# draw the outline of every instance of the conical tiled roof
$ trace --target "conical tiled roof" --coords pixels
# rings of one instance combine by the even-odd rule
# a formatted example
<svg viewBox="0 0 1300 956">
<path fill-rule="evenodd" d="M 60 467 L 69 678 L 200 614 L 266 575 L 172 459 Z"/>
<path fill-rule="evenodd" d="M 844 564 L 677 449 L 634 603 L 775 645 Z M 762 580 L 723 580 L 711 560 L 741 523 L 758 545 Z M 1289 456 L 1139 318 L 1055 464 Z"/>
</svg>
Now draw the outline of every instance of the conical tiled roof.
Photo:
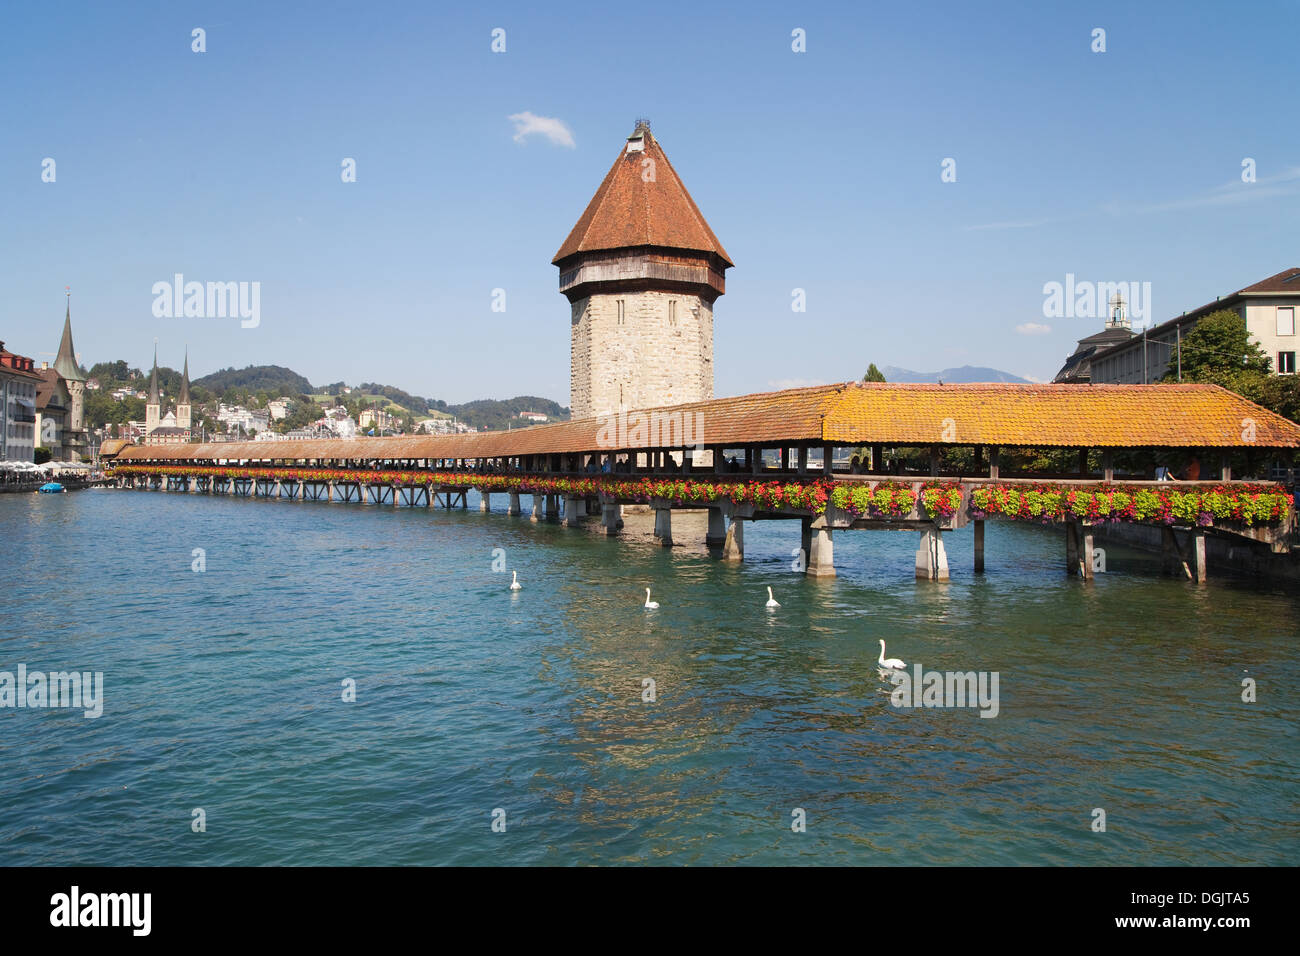
<svg viewBox="0 0 1300 956">
<path fill-rule="evenodd" d="M 624 147 L 583 214 L 553 259 L 555 264 L 577 253 L 647 246 L 686 250 L 718 255 L 728 266 L 734 265 L 707 223 L 649 128 L 642 122 Z"/>
<path fill-rule="evenodd" d="M 160 401 L 158 385 L 157 366 L 156 345 L 152 372 L 148 403 L 152 405 L 158 405 Z"/>
<path fill-rule="evenodd" d="M 183 372 L 183 378 L 178 400 L 178 404 L 182 405 L 186 405 L 190 404 L 188 368 L 188 356 L 186 351 Z"/>
<path fill-rule="evenodd" d="M 54 364 L 54 368 L 62 379 L 74 382 L 84 382 L 86 379 L 76 360 L 72 337 L 70 322 L 70 297 L 65 315 L 65 323 L 57 357 Z"/>
</svg>

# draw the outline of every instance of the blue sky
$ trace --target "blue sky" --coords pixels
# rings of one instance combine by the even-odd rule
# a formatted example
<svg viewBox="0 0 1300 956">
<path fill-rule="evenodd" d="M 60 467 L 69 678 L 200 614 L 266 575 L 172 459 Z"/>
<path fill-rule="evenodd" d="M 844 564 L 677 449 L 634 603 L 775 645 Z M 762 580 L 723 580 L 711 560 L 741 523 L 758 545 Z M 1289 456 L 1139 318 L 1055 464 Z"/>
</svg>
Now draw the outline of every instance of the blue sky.
<svg viewBox="0 0 1300 956">
<path fill-rule="evenodd" d="M 868 362 L 927 370 L 972 363 L 1046 379 L 1099 320 L 1043 318 L 1043 283 L 1066 279 L 1150 282 L 1156 322 L 1299 263 L 1295 225 L 1300 182 L 1300 130 L 1293 118 L 1299 3 L 904 4 L 304 4 L 162 3 L 5 5 L 0 21 L 0 274 L 5 292 L 0 337 L 10 349 L 49 360 L 58 345 L 66 285 L 72 285 L 75 341 L 84 362 L 120 358 L 145 367 L 157 337 L 161 362 L 178 367 L 187 342 L 195 376 L 231 365 L 286 364 L 317 382 L 377 380 L 450 402 L 533 393 L 568 402 L 568 309 L 550 262 L 641 115 L 645 117 L 736 265 L 714 315 L 717 395 L 860 377 Z M 189 280 L 261 282 L 261 321 L 154 317 L 152 286 L 180 272 Z M 573 135 L 571 147 L 536 133 L 517 141 L 510 116 L 526 112 L 559 121 Z M 343 157 L 357 160 L 357 183 L 340 182 Z M 206 29 L 206 53 L 191 52 L 192 28 Z M 955 159 L 957 182 L 940 182 L 942 160 Z M 792 289 L 806 290 L 807 312 L 791 312 Z M 490 52 L 495 27 L 506 29 L 506 53 Z M 1257 182 L 1240 181 L 1245 157 L 1256 160 Z M 56 160 L 56 182 L 41 182 L 43 158 Z M 1092 30 L 1106 30 L 1106 53 L 1092 53 Z M 792 52 L 792 29 L 806 30 L 806 53 Z M 492 312 L 492 289 L 506 289 L 506 312 Z"/>
</svg>

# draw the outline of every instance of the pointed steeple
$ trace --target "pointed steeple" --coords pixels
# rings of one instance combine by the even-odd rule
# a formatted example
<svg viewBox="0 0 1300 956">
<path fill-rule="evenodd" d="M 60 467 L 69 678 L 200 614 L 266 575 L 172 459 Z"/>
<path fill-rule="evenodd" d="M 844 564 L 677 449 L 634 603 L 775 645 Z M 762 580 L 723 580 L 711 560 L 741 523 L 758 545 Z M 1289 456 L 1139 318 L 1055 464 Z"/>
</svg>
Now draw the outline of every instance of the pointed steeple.
<svg viewBox="0 0 1300 956">
<path fill-rule="evenodd" d="M 148 403 L 148 404 L 158 406 L 160 402 L 158 384 L 156 344 L 155 342 L 155 351 Z"/>
<path fill-rule="evenodd" d="M 86 380 L 76 360 L 72 337 L 70 322 L 70 293 L 69 291 L 67 309 L 65 316 L 65 323 L 57 357 L 55 361 L 54 368 L 60 377 L 71 382 L 82 382 Z"/>
<path fill-rule="evenodd" d="M 188 368 L 188 350 L 186 347 L 183 374 L 183 379 L 177 404 L 186 405 L 190 404 Z"/>
</svg>

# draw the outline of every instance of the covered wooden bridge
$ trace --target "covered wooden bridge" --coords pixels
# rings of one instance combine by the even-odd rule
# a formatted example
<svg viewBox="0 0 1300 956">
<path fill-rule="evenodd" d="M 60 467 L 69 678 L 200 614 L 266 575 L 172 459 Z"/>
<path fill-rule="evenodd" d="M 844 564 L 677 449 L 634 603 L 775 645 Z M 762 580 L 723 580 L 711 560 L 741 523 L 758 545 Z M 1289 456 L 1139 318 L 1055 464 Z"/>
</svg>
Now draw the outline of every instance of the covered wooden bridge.
<svg viewBox="0 0 1300 956">
<path fill-rule="evenodd" d="M 110 464 L 122 486 L 306 500 L 465 507 L 467 490 L 477 488 L 485 511 L 494 492 L 509 494 L 508 514 L 521 515 L 520 496 L 532 495 L 532 519 L 560 518 L 575 525 L 599 512 L 607 532 L 617 534 L 623 504 L 654 508 L 656 539 L 669 546 L 673 509 L 709 509 L 708 544 L 720 546 L 723 559 L 743 560 L 743 527 L 748 520 L 799 519 L 808 574 L 834 575 L 832 532 L 851 529 L 913 529 L 921 533 L 915 562 L 917 577 L 947 578 L 942 532 L 974 523 L 977 570 L 982 570 L 985 520 L 1058 522 L 1065 528 L 1068 570 L 1091 577 L 1091 528 L 1108 520 L 1159 525 L 1190 577 L 1205 579 L 1204 534 L 1234 534 L 1286 551 L 1294 531 L 1294 506 L 1283 486 L 1233 477 L 1292 467 L 1300 426 L 1215 385 L 931 385 L 848 383 L 749 395 L 497 432 L 458 435 L 128 446 Z M 1170 467 L 1188 481 L 1157 480 Z M 1172 529 L 1184 528 L 1188 551 L 1178 544 Z"/>
</svg>

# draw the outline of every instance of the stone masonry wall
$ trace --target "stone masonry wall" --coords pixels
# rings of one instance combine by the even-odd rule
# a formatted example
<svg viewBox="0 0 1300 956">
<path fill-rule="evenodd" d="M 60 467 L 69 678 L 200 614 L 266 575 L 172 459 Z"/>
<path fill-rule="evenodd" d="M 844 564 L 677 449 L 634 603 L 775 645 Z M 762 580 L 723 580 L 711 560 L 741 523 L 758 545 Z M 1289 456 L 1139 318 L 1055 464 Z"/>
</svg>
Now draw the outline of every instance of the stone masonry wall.
<svg viewBox="0 0 1300 956">
<path fill-rule="evenodd" d="M 632 409 L 699 401 L 713 398 L 713 319 L 711 306 L 698 296 L 674 292 L 645 291 L 594 295 L 572 303 L 571 404 L 574 419 L 613 413 L 621 406 Z M 623 301 L 623 321 L 619 324 L 618 302 Z M 675 321 L 670 320 L 670 303 L 675 303 Z"/>
</svg>

